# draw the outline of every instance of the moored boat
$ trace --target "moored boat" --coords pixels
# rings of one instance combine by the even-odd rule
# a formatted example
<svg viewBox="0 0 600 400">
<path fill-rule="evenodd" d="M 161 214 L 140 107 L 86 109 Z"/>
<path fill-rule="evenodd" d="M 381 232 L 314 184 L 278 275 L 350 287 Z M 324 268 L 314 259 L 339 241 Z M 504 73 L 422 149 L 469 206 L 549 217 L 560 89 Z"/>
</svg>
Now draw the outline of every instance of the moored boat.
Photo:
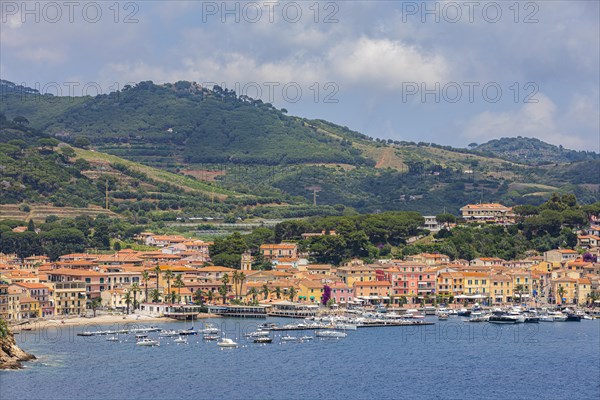
<svg viewBox="0 0 600 400">
<path fill-rule="evenodd" d="M 137 341 L 136 344 L 138 346 L 148 346 L 152 347 L 161 345 L 159 341 L 147 338 L 144 338 L 144 339 Z"/>
<path fill-rule="evenodd" d="M 322 331 L 317 331 L 315 332 L 315 336 L 319 337 L 328 338 L 343 338 L 347 336 L 347 333 L 343 332 L 328 330 L 324 330 Z"/>
<path fill-rule="evenodd" d="M 254 343 L 272 343 L 272 338 L 268 337 L 258 337 L 253 340 Z"/>
<path fill-rule="evenodd" d="M 238 343 L 235 342 L 231 339 L 227 338 L 223 338 L 216 344 L 220 347 L 227 348 L 231 348 L 238 347 Z"/>
</svg>

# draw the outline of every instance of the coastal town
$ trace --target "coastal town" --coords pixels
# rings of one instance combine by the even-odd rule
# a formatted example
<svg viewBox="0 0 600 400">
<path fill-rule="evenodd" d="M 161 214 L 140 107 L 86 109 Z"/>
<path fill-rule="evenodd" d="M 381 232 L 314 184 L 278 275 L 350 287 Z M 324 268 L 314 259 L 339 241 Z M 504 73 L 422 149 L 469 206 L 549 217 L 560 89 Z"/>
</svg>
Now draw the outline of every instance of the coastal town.
<svg viewBox="0 0 600 400">
<path fill-rule="evenodd" d="M 54 261 L 44 254 L 21 258 L 13 254 L 0 254 L 0 316 L 10 324 L 20 324 L 29 321 L 90 315 L 107 311 L 126 314 L 135 313 L 154 317 L 167 315 L 178 307 L 196 305 L 215 312 L 225 312 L 218 305 L 259 305 L 276 314 L 277 304 L 305 306 L 327 306 L 339 308 L 368 307 L 402 307 L 407 308 L 443 305 L 458 307 L 476 305 L 495 306 L 518 304 L 589 308 L 600 307 L 600 268 L 599 257 L 600 226 L 593 220 L 588 227 L 578 233 L 576 246 L 572 249 L 557 248 L 521 259 L 506 260 L 494 257 L 478 257 L 471 260 L 453 259 L 443 253 L 423 253 L 407 256 L 402 259 L 379 259 L 369 263 L 357 258 L 335 265 L 310 262 L 311 254 L 303 253 L 295 242 L 261 243 L 257 256 L 245 251 L 238 269 L 211 264 L 210 242 L 177 235 L 168 235 L 143 232 L 136 236 L 137 242 L 153 250 L 135 250 L 127 248 L 112 252 L 63 254 Z M 498 204 L 467 205 L 461 210 L 466 224 L 477 223 L 506 225 L 515 221 L 511 209 Z M 427 228 L 434 231 L 442 226 L 434 221 L 436 217 L 425 217 Z M 331 231 L 304 233 L 303 237 L 338 234 Z M 258 255 L 267 268 L 253 269 L 253 261 Z"/>
</svg>

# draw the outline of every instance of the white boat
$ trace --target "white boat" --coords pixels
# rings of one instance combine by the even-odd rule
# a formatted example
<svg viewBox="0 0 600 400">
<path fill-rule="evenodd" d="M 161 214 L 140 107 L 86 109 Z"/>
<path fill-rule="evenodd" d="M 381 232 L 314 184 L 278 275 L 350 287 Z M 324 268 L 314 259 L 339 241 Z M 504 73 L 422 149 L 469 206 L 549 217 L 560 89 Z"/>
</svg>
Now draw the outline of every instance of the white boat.
<svg viewBox="0 0 600 400">
<path fill-rule="evenodd" d="M 179 332 L 178 332 L 174 330 L 164 330 L 160 332 L 158 336 L 161 337 L 172 337 L 179 336 Z"/>
<path fill-rule="evenodd" d="M 181 344 L 187 344 L 188 342 L 186 337 L 182 336 L 180 336 L 174 340 L 174 343 Z"/>
<path fill-rule="evenodd" d="M 140 340 L 137 342 L 136 343 L 137 346 L 151 346 L 151 347 L 160 345 L 160 342 L 156 340 L 145 338 L 141 340 Z"/>
<path fill-rule="evenodd" d="M 343 330 L 357 330 L 358 326 L 356 324 L 346 323 L 338 323 L 334 325 L 335 330 L 336 329 Z"/>
<path fill-rule="evenodd" d="M 548 315 L 541 315 L 539 319 L 540 322 L 554 322 L 554 318 L 552 316 Z"/>
<path fill-rule="evenodd" d="M 119 340 L 117 336 L 110 336 L 105 340 L 113 342 L 118 342 Z"/>
<path fill-rule="evenodd" d="M 209 334 L 205 334 L 203 337 L 203 339 L 208 341 L 217 340 L 219 339 L 219 336 L 217 335 Z"/>
<path fill-rule="evenodd" d="M 270 332 L 268 331 L 264 331 L 258 330 L 260 331 L 255 331 L 250 333 L 245 336 L 253 338 L 261 337 L 265 337 L 269 336 Z"/>
<path fill-rule="evenodd" d="M 238 343 L 235 342 L 231 339 L 227 338 L 223 338 L 216 344 L 220 347 L 224 347 L 229 348 L 238 347 Z"/>
<path fill-rule="evenodd" d="M 311 336 L 310 336 L 307 335 L 303 336 L 299 339 L 302 341 L 306 341 L 313 340 L 313 337 Z"/>
<path fill-rule="evenodd" d="M 343 332 L 328 330 L 323 330 L 321 331 L 317 331 L 315 332 L 315 336 L 319 337 L 328 338 L 343 338 L 347 336 L 347 333 Z"/>
<path fill-rule="evenodd" d="M 448 314 L 440 312 L 437 314 L 438 320 L 448 320 L 449 317 Z"/>
<path fill-rule="evenodd" d="M 280 340 L 283 341 L 297 341 L 298 339 L 298 338 L 293 336 L 287 335 L 283 336 L 282 336 Z"/>
<path fill-rule="evenodd" d="M 567 315 L 562 313 L 563 312 L 548 312 L 548 315 L 552 317 L 553 318 L 555 322 L 563 322 L 567 320 Z"/>
<path fill-rule="evenodd" d="M 219 333 L 219 329 L 214 326 L 215 325 L 210 324 L 206 324 L 204 328 L 200 331 L 204 334 L 215 334 Z"/>
</svg>

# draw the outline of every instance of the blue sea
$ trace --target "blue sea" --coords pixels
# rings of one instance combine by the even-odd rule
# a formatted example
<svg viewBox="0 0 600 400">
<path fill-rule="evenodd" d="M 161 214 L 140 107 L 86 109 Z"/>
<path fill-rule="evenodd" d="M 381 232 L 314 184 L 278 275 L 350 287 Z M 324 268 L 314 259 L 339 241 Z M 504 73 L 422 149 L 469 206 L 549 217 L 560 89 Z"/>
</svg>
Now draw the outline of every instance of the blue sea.
<svg viewBox="0 0 600 400">
<path fill-rule="evenodd" d="M 508 325 L 463 322 L 458 316 L 446 321 L 435 321 L 435 325 L 418 327 L 360 328 L 342 339 L 316 339 L 311 341 L 281 343 L 279 337 L 287 333 L 297 337 L 314 332 L 273 332 L 273 344 L 255 344 L 243 337 L 266 320 L 208 319 L 241 345 L 237 349 L 221 349 L 213 342 L 204 342 L 201 336 L 190 336 L 188 345 L 175 345 L 171 339 L 162 339 L 159 347 L 137 347 L 131 335 L 122 335 L 119 342 L 108 342 L 105 336 L 79 337 L 82 327 L 25 332 L 17 336 L 19 345 L 39 358 L 27 364 L 25 370 L 0 372 L 0 399 L 250 399 L 435 399 L 600 399 L 600 320 L 590 321 Z M 163 328 L 182 329 L 190 327 L 190 322 L 154 324 Z M 292 320 L 269 318 L 269 322 L 284 324 Z M 195 328 L 202 328 L 203 321 L 195 321 Z M 92 328 L 115 329 L 116 325 Z"/>
</svg>

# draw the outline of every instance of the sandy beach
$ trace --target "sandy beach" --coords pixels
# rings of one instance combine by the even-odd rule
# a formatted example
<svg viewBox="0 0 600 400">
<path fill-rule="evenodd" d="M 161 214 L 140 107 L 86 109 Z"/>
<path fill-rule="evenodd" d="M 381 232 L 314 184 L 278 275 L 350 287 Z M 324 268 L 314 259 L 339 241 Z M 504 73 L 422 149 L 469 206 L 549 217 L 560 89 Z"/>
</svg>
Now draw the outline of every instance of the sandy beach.
<svg viewBox="0 0 600 400">
<path fill-rule="evenodd" d="M 140 324 L 147 325 L 151 323 L 162 322 L 173 322 L 178 320 L 165 317 L 156 317 L 137 314 L 132 314 L 128 315 L 99 315 L 95 317 L 52 318 L 48 319 L 32 321 L 25 324 L 14 325 L 10 326 L 11 332 L 18 333 L 22 331 L 37 330 L 48 328 L 67 327 L 89 326 L 92 330 L 94 326 L 106 325 L 121 326 L 126 325 L 130 326 Z M 202 313 L 197 316 L 198 319 L 209 318 L 219 318 L 219 316 L 212 314 L 206 314 Z"/>
</svg>

